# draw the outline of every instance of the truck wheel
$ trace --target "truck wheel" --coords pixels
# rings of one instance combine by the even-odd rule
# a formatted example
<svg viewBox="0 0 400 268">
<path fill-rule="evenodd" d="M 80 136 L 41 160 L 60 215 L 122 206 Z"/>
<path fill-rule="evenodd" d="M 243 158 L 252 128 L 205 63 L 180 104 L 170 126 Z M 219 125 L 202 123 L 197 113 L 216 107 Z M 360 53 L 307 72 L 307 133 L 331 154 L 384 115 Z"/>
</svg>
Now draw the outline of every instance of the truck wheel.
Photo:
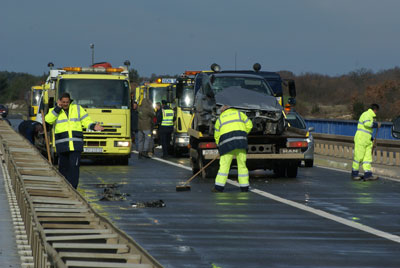
<svg viewBox="0 0 400 268">
<path fill-rule="evenodd" d="M 286 170 L 285 166 L 281 165 L 283 166 L 278 166 L 274 167 L 273 171 L 277 177 L 285 177 L 286 171 Z"/>
<path fill-rule="evenodd" d="M 215 178 L 217 175 L 219 166 L 215 164 L 215 162 L 213 163 L 200 173 L 200 174 L 203 179 L 210 178 Z M 202 169 L 206 164 L 204 159 L 201 159 L 199 163 L 200 169 Z"/>
<path fill-rule="evenodd" d="M 305 160 L 305 167 L 313 167 L 314 160 Z"/>
<path fill-rule="evenodd" d="M 295 165 L 291 164 L 287 167 L 287 177 L 291 178 L 295 178 L 297 177 L 298 169 L 298 164 L 296 163 Z"/>
<path fill-rule="evenodd" d="M 193 159 L 192 157 L 191 159 L 192 172 L 193 176 L 195 174 L 200 170 L 197 164 Z"/>
<path fill-rule="evenodd" d="M 116 162 L 118 163 L 116 164 L 123 165 L 128 165 L 129 163 L 129 158 L 128 156 L 125 156 L 118 158 Z"/>
</svg>

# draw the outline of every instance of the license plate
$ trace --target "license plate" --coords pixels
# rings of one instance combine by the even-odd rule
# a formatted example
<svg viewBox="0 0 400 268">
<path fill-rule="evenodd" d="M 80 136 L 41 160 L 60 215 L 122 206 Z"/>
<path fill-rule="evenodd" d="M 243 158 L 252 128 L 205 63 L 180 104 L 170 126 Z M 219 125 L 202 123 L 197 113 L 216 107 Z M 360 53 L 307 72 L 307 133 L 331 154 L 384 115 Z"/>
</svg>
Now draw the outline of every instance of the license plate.
<svg viewBox="0 0 400 268">
<path fill-rule="evenodd" d="M 84 152 L 91 153 L 101 153 L 103 152 L 103 148 L 99 147 L 101 148 L 96 147 L 92 148 L 84 147 Z"/>
<path fill-rule="evenodd" d="M 214 150 L 203 150 L 202 153 L 204 155 L 214 155 L 218 154 L 218 150 L 216 149 L 212 149 Z"/>
<path fill-rule="evenodd" d="M 301 153 L 301 149 L 299 148 L 281 148 L 280 151 L 280 153 L 284 154 L 297 153 Z"/>
</svg>

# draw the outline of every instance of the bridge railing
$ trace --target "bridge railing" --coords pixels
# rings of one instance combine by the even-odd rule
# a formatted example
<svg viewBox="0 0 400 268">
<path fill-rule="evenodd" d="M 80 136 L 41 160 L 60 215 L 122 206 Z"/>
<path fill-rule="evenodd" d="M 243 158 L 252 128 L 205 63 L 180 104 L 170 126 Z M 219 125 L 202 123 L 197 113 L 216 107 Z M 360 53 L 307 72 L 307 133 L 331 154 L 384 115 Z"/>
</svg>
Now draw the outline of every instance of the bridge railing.
<svg viewBox="0 0 400 268">
<path fill-rule="evenodd" d="M 320 155 L 329 156 L 347 159 L 353 159 L 354 149 L 354 137 L 341 135 L 333 135 L 316 133 L 312 133 L 314 138 L 315 146 L 315 153 Z M 377 164 L 392 166 L 400 166 L 400 140 L 389 140 L 377 139 L 377 145 L 373 152 L 373 162 Z"/>
</svg>

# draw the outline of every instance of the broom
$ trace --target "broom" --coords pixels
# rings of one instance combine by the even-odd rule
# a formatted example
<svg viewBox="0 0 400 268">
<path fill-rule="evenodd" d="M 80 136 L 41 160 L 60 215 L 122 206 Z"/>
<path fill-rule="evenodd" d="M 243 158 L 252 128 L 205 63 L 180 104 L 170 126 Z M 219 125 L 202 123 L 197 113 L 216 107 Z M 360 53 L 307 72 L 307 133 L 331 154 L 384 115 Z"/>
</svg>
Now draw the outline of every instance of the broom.
<svg viewBox="0 0 400 268">
<path fill-rule="evenodd" d="M 216 160 L 218 159 L 219 155 L 218 155 L 208 163 L 195 174 L 190 178 L 186 181 L 181 184 L 176 186 L 176 191 L 189 191 L 191 190 L 191 186 L 189 184 L 195 177 L 203 171 Z"/>
</svg>

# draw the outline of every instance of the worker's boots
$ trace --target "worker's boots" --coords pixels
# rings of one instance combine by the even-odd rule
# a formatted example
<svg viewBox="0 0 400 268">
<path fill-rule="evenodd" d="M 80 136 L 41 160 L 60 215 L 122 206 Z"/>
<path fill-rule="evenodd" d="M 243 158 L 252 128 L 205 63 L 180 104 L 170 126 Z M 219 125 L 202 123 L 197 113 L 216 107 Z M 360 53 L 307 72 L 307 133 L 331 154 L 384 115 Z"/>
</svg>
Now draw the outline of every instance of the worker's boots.
<svg viewBox="0 0 400 268">
<path fill-rule="evenodd" d="M 211 192 L 217 193 L 222 192 L 224 191 L 224 187 L 223 186 L 215 185 L 211 190 Z"/>
<path fill-rule="evenodd" d="M 378 180 L 379 178 L 378 176 L 374 175 L 370 172 L 366 172 L 363 177 L 363 180 L 367 181 Z"/>
<path fill-rule="evenodd" d="M 351 179 L 354 181 L 359 181 L 363 179 L 363 177 L 357 172 L 359 171 L 355 171 L 353 170 L 351 174 Z"/>
</svg>

